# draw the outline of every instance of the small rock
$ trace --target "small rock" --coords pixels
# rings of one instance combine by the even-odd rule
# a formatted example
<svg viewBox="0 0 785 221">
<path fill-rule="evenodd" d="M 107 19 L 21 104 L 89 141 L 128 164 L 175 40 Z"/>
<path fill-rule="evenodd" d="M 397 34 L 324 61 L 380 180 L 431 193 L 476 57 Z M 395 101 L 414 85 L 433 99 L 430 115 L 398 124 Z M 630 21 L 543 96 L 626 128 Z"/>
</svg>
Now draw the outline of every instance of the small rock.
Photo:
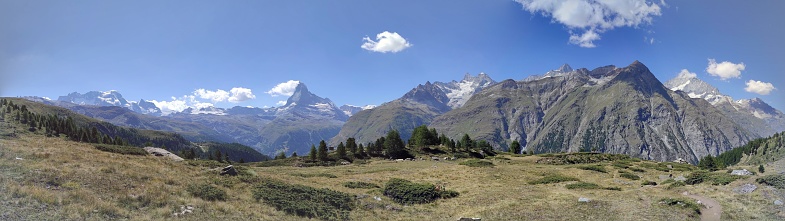
<svg viewBox="0 0 785 221">
<path fill-rule="evenodd" d="M 775 199 L 774 204 L 780 206 L 785 204 L 785 203 L 782 203 L 784 202 L 780 200 L 776 200 Z"/>
<path fill-rule="evenodd" d="M 401 208 L 396 207 L 391 205 L 386 205 L 385 208 L 386 210 L 393 211 L 401 211 Z"/>
<path fill-rule="evenodd" d="M 182 212 L 184 214 L 192 213 L 192 210 L 187 209 Z"/>
<path fill-rule="evenodd" d="M 189 205 L 185 207 L 187 208 L 185 209 L 189 210 L 193 210 L 194 208 L 194 207 Z"/>
<path fill-rule="evenodd" d="M 236 170 L 233 166 L 234 165 L 230 165 L 226 167 L 225 167 L 221 170 L 220 175 L 228 175 L 235 176 L 237 175 L 237 171 Z"/>
<path fill-rule="evenodd" d="M 673 166 L 671 165 L 667 165 L 668 170 L 669 169 L 673 169 Z"/>
<path fill-rule="evenodd" d="M 591 202 L 590 201 L 590 199 L 582 197 L 581 196 L 578 200 L 578 202 L 585 203 Z"/>
<path fill-rule="evenodd" d="M 369 195 L 365 194 L 358 194 L 360 195 L 356 195 L 356 199 L 361 199 L 369 197 Z"/>
<path fill-rule="evenodd" d="M 376 196 L 372 197 L 377 201 L 381 201 L 382 199 L 380 197 Z"/>
<path fill-rule="evenodd" d="M 23 158 L 17 157 L 15 157 L 15 160 L 23 160 Z"/>
<path fill-rule="evenodd" d="M 743 170 L 734 170 L 730 173 L 733 175 L 748 176 L 753 174 L 749 171 L 745 169 L 741 169 Z"/>
<path fill-rule="evenodd" d="M 673 179 L 676 181 L 686 181 L 686 178 L 684 176 L 680 175 L 675 178 Z"/>
</svg>

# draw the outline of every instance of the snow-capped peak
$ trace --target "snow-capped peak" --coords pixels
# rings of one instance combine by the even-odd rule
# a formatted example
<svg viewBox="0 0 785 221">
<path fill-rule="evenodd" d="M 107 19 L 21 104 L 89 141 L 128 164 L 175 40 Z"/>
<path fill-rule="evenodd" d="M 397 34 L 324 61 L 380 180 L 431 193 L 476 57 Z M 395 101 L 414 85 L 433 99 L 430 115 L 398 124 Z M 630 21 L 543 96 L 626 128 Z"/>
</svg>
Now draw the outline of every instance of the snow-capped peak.
<svg viewBox="0 0 785 221">
<path fill-rule="evenodd" d="M 449 100 L 447 104 L 450 107 L 454 109 L 462 106 L 471 96 L 484 88 L 496 83 L 495 81 L 490 78 L 487 74 L 481 73 L 476 76 L 472 76 L 468 72 L 460 82 L 452 81 L 448 83 L 437 82 L 433 83 L 444 92 Z"/>
</svg>

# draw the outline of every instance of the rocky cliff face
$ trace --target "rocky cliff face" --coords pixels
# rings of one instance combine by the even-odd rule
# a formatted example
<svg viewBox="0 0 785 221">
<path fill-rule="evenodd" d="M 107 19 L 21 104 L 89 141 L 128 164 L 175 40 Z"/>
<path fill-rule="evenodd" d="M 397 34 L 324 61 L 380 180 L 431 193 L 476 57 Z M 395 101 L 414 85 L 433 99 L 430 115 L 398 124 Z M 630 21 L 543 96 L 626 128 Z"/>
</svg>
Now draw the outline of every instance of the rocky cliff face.
<svg viewBox="0 0 785 221">
<path fill-rule="evenodd" d="M 337 136 L 330 140 L 330 144 L 337 144 L 351 137 L 355 138 L 357 142 L 364 143 L 371 142 L 384 135 L 391 130 L 398 130 L 403 139 L 407 140 L 415 127 L 429 124 L 434 118 L 455 108 L 461 107 L 471 96 L 496 83 L 487 75 L 482 73 L 475 76 L 466 74 L 461 81 L 426 83 L 417 86 L 398 99 L 381 105 L 372 109 L 360 111 L 351 116 L 341 129 Z"/>
<path fill-rule="evenodd" d="M 706 100 L 722 112 L 732 120 L 750 132 L 757 137 L 767 137 L 779 132 L 785 131 L 785 114 L 769 105 L 759 98 L 735 100 L 731 97 L 723 94 L 716 88 L 693 75 L 682 74 L 664 83 L 664 85 L 668 88 L 674 91 L 681 91 L 688 94 L 689 98 L 697 98 Z"/>
<path fill-rule="evenodd" d="M 536 152 L 591 151 L 626 154 L 640 158 L 664 161 L 680 158 L 693 162 L 708 154 L 714 155 L 745 143 L 754 137 L 704 100 L 690 99 L 686 93 L 678 93 L 668 89 L 641 63 L 637 61 L 624 68 L 608 66 L 593 70 L 560 68 L 561 71 L 519 81 L 508 80 L 487 88 L 474 96 L 461 108 L 446 113 L 434 119 L 431 126 L 455 139 L 465 133 L 477 139 L 489 140 L 498 149 L 506 149 L 511 140 L 518 140 L 525 148 Z"/>
</svg>

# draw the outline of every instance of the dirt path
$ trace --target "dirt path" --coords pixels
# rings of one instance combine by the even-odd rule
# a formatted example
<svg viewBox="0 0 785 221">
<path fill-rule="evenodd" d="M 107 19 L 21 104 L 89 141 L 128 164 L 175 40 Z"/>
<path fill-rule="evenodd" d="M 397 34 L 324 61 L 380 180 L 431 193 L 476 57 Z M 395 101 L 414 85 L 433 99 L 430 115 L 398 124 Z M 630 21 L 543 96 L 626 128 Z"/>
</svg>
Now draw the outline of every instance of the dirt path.
<svg viewBox="0 0 785 221">
<path fill-rule="evenodd" d="M 722 208 L 720 204 L 716 201 L 712 199 L 697 195 L 691 194 L 688 192 L 684 192 L 681 194 L 690 198 L 695 199 L 706 207 L 701 209 L 701 221 L 719 221 L 721 217 L 722 212 Z"/>
</svg>

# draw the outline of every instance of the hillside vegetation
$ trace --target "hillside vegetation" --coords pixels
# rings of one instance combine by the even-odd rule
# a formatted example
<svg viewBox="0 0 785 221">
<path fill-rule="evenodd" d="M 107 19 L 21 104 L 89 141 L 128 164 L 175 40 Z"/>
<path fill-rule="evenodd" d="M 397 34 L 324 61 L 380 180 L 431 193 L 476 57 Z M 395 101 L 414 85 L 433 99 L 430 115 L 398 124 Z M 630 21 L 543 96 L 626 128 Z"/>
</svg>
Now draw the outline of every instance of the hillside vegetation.
<svg viewBox="0 0 785 221">
<path fill-rule="evenodd" d="M 725 185 L 713 185 L 709 182 L 668 188 L 670 181 L 658 178 L 670 174 L 688 176 L 698 169 L 685 164 L 682 170 L 663 171 L 649 168 L 666 168 L 667 164 L 610 157 L 588 157 L 560 155 L 515 155 L 503 154 L 483 160 L 493 163 L 494 167 L 472 167 L 461 165 L 466 159 L 451 161 L 395 161 L 373 158 L 364 163 L 327 167 L 291 167 L 307 157 L 292 157 L 282 160 L 280 166 L 257 167 L 252 164 L 237 164 L 238 176 L 219 176 L 218 171 L 227 164 L 215 161 L 195 160 L 175 162 L 152 156 L 127 155 L 97 150 L 93 145 L 14 129 L 6 122 L 0 122 L 0 132 L 17 134 L 0 140 L 0 220 L 100 220 L 115 219 L 156 220 L 178 218 L 185 220 L 300 220 L 308 217 L 327 220 L 341 219 L 364 220 L 455 220 L 460 217 L 479 217 L 485 220 L 508 220 L 512 218 L 531 220 L 634 220 L 645 218 L 652 220 L 697 220 L 699 216 L 693 208 L 681 206 L 678 202 L 696 202 L 680 195 L 685 191 L 710 197 L 723 203 L 723 220 L 777 219 L 785 217 L 769 200 L 773 190 L 764 189 L 745 195 L 732 193 L 732 189 L 744 183 L 755 183 L 755 177 L 740 178 Z M 437 189 L 444 192 L 422 204 L 402 203 L 420 198 L 390 198 L 404 195 L 384 193 L 386 188 L 421 188 L 429 196 Z M 299 192 L 307 193 L 312 201 L 288 201 Z M 622 177 L 622 173 L 632 174 L 642 179 L 632 180 Z M 572 160 L 557 164 L 545 163 L 567 158 Z M 644 181 L 655 181 L 663 185 L 644 185 Z M 588 203 L 577 202 L 580 197 L 591 199 Z M 432 149 L 445 148 L 431 145 Z M 339 200 L 327 202 L 327 198 Z M 278 191 L 282 188 L 293 191 Z"/>
</svg>

